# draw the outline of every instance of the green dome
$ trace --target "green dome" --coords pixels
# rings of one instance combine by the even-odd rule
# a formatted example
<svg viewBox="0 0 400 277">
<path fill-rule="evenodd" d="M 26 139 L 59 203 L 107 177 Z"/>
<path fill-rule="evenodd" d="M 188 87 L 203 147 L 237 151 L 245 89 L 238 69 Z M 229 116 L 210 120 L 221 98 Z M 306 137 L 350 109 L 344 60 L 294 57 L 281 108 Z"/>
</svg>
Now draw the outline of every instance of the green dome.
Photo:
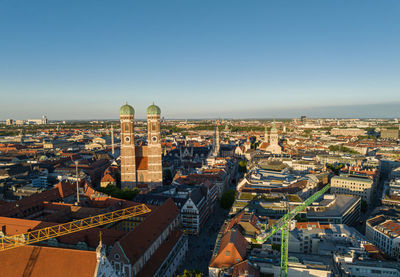
<svg viewBox="0 0 400 277">
<path fill-rule="evenodd" d="M 131 106 L 126 103 L 125 105 L 121 106 L 120 111 L 120 115 L 134 115 L 135 113 L 135 112 L 132 106 Z"/>
<path fill-rule="evenodd" d="M 161 112 L 160 108 L 153 103 L 152 105 L 147 108 L 147 114 L 150 115 L 160 115 L 161 113 Z"/>
</svg>

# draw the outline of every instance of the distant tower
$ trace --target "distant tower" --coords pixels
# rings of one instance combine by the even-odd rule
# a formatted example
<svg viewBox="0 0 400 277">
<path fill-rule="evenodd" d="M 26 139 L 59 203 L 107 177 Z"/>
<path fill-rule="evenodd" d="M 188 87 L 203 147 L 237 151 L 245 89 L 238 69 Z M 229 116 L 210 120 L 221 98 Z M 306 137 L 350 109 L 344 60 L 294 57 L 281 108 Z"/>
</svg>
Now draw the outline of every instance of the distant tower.
<svg viewBox="0 0 400 277">
<path fill-rule="evenodd" d="M 121 188 L 132 188 L 136 186 L 136 168 L 135 155 L 134 132 L 134 114 L 135 112 L 132 106 L 125 104 L 120 109 L 121 136 L 120 138 L 121 142 Z"/>
<path fill-rule="evenodd" d="M 219 124 L 217 121 L 217 123 L 214 136 L 214 147 L 213 156 L 217 157 L 219 155 L 220 149 L 220 141 L 219 134 L 219 130 L 218 126 Z"/>
<path fill-rule="evenodd" d="M 46 124 L 48 123 L 47 117 L 44 115 L 42 117 L 41 123 L 45 125 Z"/>
<path fill-rule="evenodd" d="M 111 125 L 111 137 L 112 151 L 112 152 L 113 157 L 115 152 L 114 145 L 114 138 L 113 125 Z"/>
<path fill-rule="evenodd" d="M 160 124 L 160 116 L 161 112 L 160 108 L 153 104 L 147 108 L 148 137 L 148 182 L 153 186 L 157 186 L 162 185 L 163 178 L 162 161 L 162 149 L 161 145 Z"/>
</svg>

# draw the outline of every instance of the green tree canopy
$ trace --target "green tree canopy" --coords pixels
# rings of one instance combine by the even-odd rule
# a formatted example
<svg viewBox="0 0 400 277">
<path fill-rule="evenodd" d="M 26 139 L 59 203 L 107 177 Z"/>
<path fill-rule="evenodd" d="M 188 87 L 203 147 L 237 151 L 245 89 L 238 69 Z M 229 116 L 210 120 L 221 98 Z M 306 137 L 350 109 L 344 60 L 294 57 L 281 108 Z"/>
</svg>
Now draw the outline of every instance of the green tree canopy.
<svg viewBox="0 0 400 277">
<path fill-rule="evenodd" d="M 225 209 L 230 209 L 233 204 L 235 200 L 236 194 L 236 190 L 232 189 L 227 189 L 223 194 L 220 201 L 221 207 Z"/>
<path fill-rule="evenodd" d="M 185 269 L 183 274 L 181 275 L 177 275 L 177 277 L 202 277 L 204 276 L 203 273 L 200 272 L 196 270 L 189 270 Z"/>
</svg>

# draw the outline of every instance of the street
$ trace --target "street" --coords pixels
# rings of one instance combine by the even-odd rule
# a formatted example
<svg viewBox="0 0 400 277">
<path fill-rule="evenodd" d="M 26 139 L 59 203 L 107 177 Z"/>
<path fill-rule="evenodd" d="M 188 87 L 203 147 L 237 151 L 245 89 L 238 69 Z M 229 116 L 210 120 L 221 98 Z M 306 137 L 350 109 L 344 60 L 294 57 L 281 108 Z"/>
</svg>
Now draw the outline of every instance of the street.
<svg viewBox="0 0 400 277">
<path fill-rule="evenodd" d="M 199 236 L 189 236 L 189 248 L 186 259 L 182 264 L 180 268 L 180 274 L 182 274 L 185 269 L 192 270 L 197 270 L 201 272 L 206 276 L 208 275 L 208 267 L 211 257 L 212 252 L 217 235 L 224 221 L 227 217 L 229 210 L 225 210 L 221 208 L 219 203 L 216 203 L 216 207 L 214 213 L 211 214 L 208 220 L 204 225 Z"/>
</svg>

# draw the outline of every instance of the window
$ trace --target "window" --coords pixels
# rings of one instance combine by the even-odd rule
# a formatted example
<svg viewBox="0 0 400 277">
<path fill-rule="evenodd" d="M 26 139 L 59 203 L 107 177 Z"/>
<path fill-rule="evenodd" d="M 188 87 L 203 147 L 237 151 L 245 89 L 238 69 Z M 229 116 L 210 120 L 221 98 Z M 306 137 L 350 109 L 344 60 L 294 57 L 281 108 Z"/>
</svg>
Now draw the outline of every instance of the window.
<svg viewBox="0 0 400 277">
<path fill-rule="evenodd" d="M 230 256 L 230 251 L 226 251 L 226 256 Z"/>
<path fill-rule="evenodd" d="M 120 255 L 116 253 L 115 255 L 114 253 L 114 258 L 118 260 L 120 259 Z"/>
</svg>

